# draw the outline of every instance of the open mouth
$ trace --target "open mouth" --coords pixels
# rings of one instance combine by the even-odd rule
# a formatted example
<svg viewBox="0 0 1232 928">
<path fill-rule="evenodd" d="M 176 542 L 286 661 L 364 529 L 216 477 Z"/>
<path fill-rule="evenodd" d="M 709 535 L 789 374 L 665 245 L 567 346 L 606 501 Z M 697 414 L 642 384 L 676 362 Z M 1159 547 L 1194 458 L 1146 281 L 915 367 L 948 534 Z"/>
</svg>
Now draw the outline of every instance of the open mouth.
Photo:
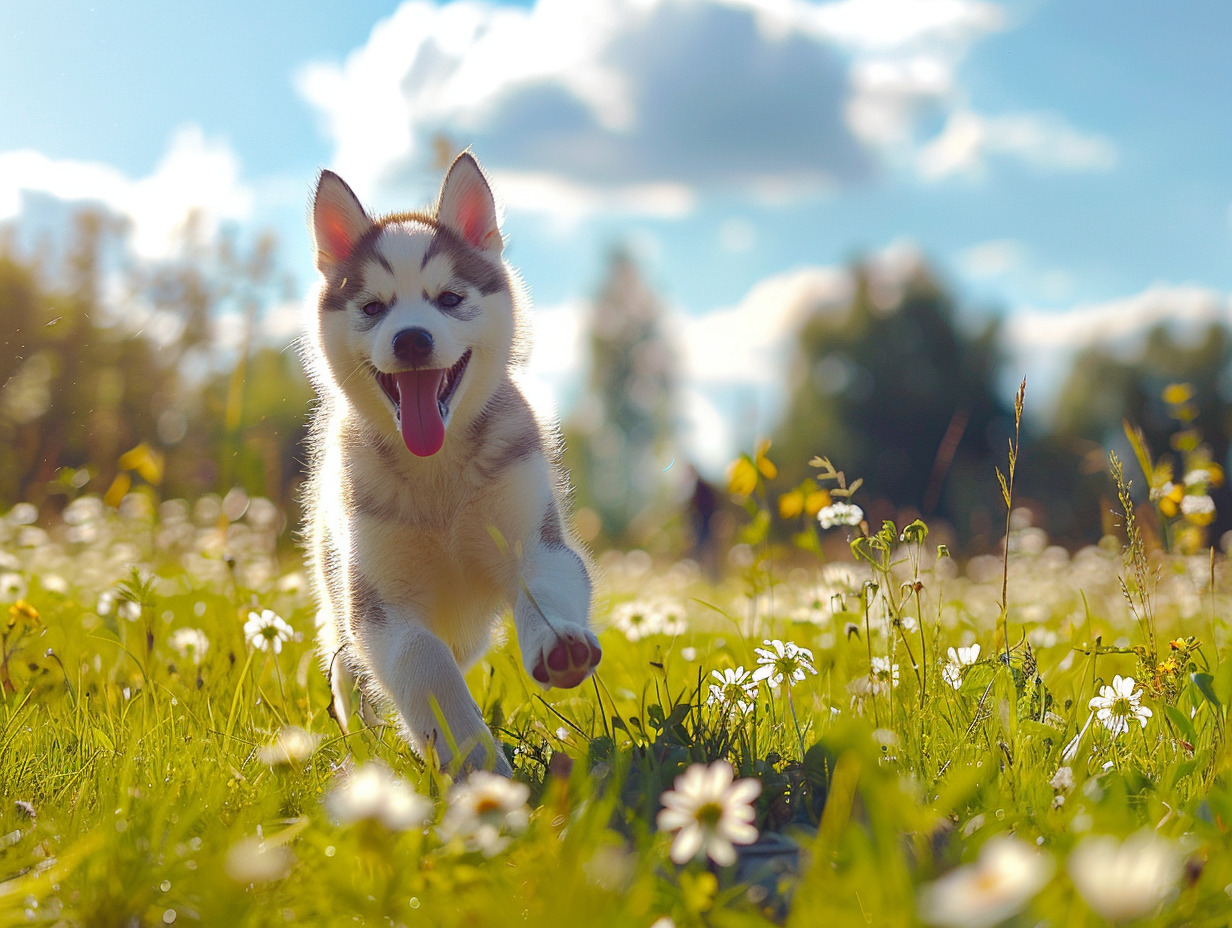
<svg viewBox="0 0 1232 928">
<path fill-rule="evenodd" d="M 444 439 L 444 425 L 449 413 L 449 405 L 463 376 L 471 356 L 469 347 L 457 362 L 449 368 L 414 370 L 390 374 L 376 371 L 376 379 L 393 404 L 398 425 L 408 449 L 418 456 L 429 456 L 439 451 Z"/>
</svg>

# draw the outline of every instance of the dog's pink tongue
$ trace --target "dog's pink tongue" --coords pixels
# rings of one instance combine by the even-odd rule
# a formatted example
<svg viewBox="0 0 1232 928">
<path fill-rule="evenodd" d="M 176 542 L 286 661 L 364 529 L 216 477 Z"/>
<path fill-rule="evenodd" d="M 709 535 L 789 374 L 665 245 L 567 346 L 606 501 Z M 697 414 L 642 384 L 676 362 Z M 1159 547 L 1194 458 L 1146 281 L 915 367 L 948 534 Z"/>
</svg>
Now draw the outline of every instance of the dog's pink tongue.
<svg viewBox="0 0 1232 928">
<path fill-rule="evenodd" d="M 400 408 L 400 427 L 406 446 L 413 454 L 424 457 L 437 453 L 443 445 L 445 430 L 437 399 L 441 381 L 445 373 L 445 369 L 433 369 L 399 373 L 394 375 L 399 392 Z"/>
</svg>

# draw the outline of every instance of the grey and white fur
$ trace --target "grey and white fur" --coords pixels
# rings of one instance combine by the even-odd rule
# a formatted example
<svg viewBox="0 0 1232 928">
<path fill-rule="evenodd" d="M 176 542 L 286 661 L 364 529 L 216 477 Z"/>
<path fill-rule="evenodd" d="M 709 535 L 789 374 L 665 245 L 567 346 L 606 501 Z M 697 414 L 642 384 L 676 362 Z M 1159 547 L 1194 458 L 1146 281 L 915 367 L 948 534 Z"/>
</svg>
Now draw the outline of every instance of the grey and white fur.
<svg viewBox="0 0 1232 928">
<path fill-rule="evenodd" d="M 306 539 L 318 605 L 319 646 L 332 689 L 334 715 L 347 732 L 353 692 L 358 681 L 368 722 L 372 699 L 390 705 L 412 747 L 427 760 L 435 754 L 442 765 L 511 773 L 464 681 L 463 672 L 487 650 L 492 627 L 510 605 L 526 671 L 544 687 L 575 687 L 590 675 L 602 654 L 590 626 L 591 566 L 570 533 L 556 431 L 538 420 L 514 379 L 522 356 L 524 293 L 519 280 L 502 258 L 503 241 L 492 191 L 475 158 L 463 152 L 448 169 L 434 210 L 372 217 L 340 176 L 323 171 L 313 199 L 311 225 L 321 279 L 317 304 L 310 308 L 304 362 L 320 399 L 313 415 L 310 477 L 305 487 Z"/>
</svg>

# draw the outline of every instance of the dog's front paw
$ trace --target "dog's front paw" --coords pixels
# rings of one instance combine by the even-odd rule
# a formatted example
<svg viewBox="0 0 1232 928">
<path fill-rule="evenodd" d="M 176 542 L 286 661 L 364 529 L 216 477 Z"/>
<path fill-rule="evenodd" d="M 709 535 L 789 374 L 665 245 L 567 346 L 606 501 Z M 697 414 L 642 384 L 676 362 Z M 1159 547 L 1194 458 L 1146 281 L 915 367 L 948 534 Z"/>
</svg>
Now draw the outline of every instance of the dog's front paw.
<svg viewBox="0 0 1232 928">
<path fill-rule="evenodd" d="M 567 625 L 555 632 L 533 657 L 530 674 L 545 687 L 571 688 L 576 686 L 587 678 L 600 661 L 602 654 L 597 638 L 589 629 L 579 626 Z"/>
</svg>

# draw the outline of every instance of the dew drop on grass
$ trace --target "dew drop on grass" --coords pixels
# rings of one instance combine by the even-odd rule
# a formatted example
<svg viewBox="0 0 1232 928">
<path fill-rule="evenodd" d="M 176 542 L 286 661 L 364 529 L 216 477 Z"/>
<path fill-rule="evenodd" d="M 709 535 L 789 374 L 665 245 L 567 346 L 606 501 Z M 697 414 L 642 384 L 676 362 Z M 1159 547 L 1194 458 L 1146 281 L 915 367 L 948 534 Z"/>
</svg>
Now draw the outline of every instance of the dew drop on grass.
<svg viewBox="0 0 1232 928">
<path fill-rule="evenodd" d="M 166 925 L 171 925 L 176 921 L 177 915 L 176 910 L 168 908 L 170 909 L 165 910 L 162 916 L 162 922 Z"/>
<path fill-rule="evenodd" d="M 416 897 L 412 896 L 409 901 L 409 906 L 413 909 L 418 909 L 420 906 L 420 900 Z"/>
<path fill-rule="evenodd" d="M 159 887 L 162 892 L 167 893 L 171 888 L 172 884 L 170 880 L 165 880 L 161 882 Z"/>
<path fill-rule="evenodd" d="M 324 853 L 326 857 L 330 858 L 334 857 L 336 853 L 336 848 L 331 845 L 324 848 Z"/>
</svg>

